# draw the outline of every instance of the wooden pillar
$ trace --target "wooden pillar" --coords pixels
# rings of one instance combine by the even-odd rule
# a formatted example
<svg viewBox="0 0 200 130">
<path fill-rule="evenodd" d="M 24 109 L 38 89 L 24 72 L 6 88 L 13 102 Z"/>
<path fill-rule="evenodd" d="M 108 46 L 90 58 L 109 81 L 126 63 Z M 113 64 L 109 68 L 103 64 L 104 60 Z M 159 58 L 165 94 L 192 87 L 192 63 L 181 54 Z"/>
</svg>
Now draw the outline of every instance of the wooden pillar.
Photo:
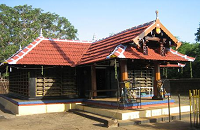
<svg viewBox="0 0 200 130">
<path fill-rule="evenodd" d="M 120 59 L 120 68 L 121 78 L 121 82 L 126 81 L 128 80 L 128 76 L 127 67 L 127 60 L 125 59 Z"/>
<path fill-rule="evenodd" d="M 97 95 L 97 91 L 96 93 L 97 88 L 96 83 L 96 70 L 95 65 L 91 65 L 91 88 L 92 92 L 91 93 L 91 97 L 96 97 Z"/>
<path fill-rule="evenodd" d="M 127 60 L 125 59 L 120 59 L 120 92 L 123 90 L 121 89 L 125 87 L 125 85 L 124 81 L 127 81 L 128 79 L 127 65 Z M 120 94 L 121 96 L 121 93 Z"/>
<path fill-rule="evenodd" d="M 155 62 L 154 65 L 154 75 L 155 73 L 154 78 L 155 76 L 154 81 L 154 94 L 153 99 L 159 99 L 160 97 L 159 98 L 158 86 L 158 82 L 161 78 L 160 73 L 160 64 L 157 62 Z"/>
<path fill-rule="evenodd" d="M 29 99 L 34 99 L 36 96 L 36 74 L 35 73 L 37 72 L 33 71 L 28 72 L 29 74 L 28 73 L 29 77 L 28 75 L 29 79 Z"/>
</svg>

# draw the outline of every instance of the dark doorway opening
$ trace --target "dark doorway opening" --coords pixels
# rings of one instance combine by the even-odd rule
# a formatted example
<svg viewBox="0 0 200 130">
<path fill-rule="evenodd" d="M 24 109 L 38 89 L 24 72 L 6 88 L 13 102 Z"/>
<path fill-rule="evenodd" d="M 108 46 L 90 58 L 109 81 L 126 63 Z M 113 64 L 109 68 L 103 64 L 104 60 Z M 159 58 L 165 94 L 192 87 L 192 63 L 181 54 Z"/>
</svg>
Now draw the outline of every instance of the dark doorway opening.
<svg viewBox="0 0 200 130">
<path fill-rule="evenodd" d="M 106 69 L 104 68 L 99 68 L 101 69 L 97 68 L 96 71 L 96 78 L 97 90 L 106 90 L 107 89 L 106 86 L 107 86 L 106 83 L 107 85 L 106 80 L 107 82 L 106 77 Z M 107 96 L 107 92 L 102 92 L 104 91 L 100 92 L 97 93 L 98 97 L 101 96 Z"/>
</svg>

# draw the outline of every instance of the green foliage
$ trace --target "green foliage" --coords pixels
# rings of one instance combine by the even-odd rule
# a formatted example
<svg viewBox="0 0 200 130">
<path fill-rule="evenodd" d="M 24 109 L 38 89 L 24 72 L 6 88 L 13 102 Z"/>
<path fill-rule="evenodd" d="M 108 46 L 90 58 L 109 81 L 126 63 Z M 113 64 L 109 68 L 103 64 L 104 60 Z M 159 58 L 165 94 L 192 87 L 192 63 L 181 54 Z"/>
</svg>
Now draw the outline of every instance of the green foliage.
<svg viewBox="0 0 200 130">
<path fill-rule="evenodd" d="M 193 43 L 193 44 L 185 42 L 184 43 L 183 41 L 181 46 L 178 50 L 180 53 L 185 54 L 188 56 L 194 57 L 196 58 L 194 62 L 192 62 L 192 68 L 193 78 L 200 78 L 200 43 Z M 190 73 L 191 75 L 190 68 L 191 70 L 190 66 L 190 62 L 187 62 L 185 67 L 181 69 L 182 68 L 178 68 L 168 69 L 168 78 L 189 78 L 191 77 Z"/>
<path fill-rule="evenodd" d="M 180 48 L 178 50 L 180 53 L 185 54 L 189 56 L 194 57 L 196 58 L 194 62 L 191 62 L 191 66 L 193 67 L 190 67 L 190 63 L 188 62 L 184 68 L 183 67 L 181 72 L 180 69 L 175 68 L 171 69 L 168 70 L 168 77 L 171 78 L 192 78 L 190 77 L 196 78 L 200 78 L 200 43 L 195 43 L 192 44 L 187 42 L 182 42 L 182 44 Z M 199 28 L 197 28 L 197 32 L 195 33 L 196 39 L 197 42 L 200 41 L 200 25 L 199 23 Z M 192 71 L 192 76 L 191 73 L 191 69 Z"/>
<path fill-rule="evenodd" d="M 200 41 L 200 25 L 199 23 L 199 28 L 197 28 L 197 33 L 195 33 L 196 39 L 195 39 L 197 42 Z"/>
<path fill-rule="evenodd" d="M 5 4 L 1 4 L 0 7 L 0 39 L 0 46 L 1 50 L 0 55 L 0 62 L 4 61 L 4 59 L 6 59 L 13 54 L 18 50 L 20 45 L 23 47 L 30 43 L 39 36 L 39 32 L 42 27 L 43 31 L 43 36 L 49 38 L 70 39 L 77 39 L 76 35 L 77 33 L 77 28 L 76 30 L 67 19 L 58 15 L 54 13 L 50 13 L 50 12 L 43 13 L 43 10 L 39 8 L 32 8 L 32 6 L 25 5 L 12 7 L 6 6 Z"/>
</svg>

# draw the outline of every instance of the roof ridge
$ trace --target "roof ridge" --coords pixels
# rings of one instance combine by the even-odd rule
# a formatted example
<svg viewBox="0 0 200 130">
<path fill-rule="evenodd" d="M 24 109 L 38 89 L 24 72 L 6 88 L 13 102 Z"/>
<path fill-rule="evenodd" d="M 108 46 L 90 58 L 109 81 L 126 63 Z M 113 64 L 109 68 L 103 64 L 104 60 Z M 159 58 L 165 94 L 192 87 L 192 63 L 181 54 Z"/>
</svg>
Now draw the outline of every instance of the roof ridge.
<svg viewBox="0 0 200 130">
<path fill-rule="evenodd" d="M 17 52 L 5 61 L 8 62 L 8 61 L 12 64 L 16 64 L 16 62 L 23 58 L 27 53 L 28 55 L 28 51 L 29 52 L 35 47 L 43 40 L 45 39 L 45 38 L 41 36 L 39 37 L 31 43 L 29 44 L 21 50 L 17 51 Z M 16 57 L 18 58 L 15 58 Z"/>
<path fill-rule="evenodd" d="M 76 51 L 79 51 L 77 56 L 72 59 L 73 57 L 69 55 L 63 57 L 60 59 L 64 58 L 64 60 L 65 60 L 69 59 L 69 61 L 62 61 L 64 66 L 66 64 L 72 67 L 76 66 L 82 57 L 82 56 L 88 49 L 91 44 L 91 42 L 87 41 L 74 40 L 62 39 L 52 39 L 46 38 L 42 36 L 40 36 L 31 43 L 29 44 L 21 50 L 19 50 L 13 55 L 8 59 L 5 61 L 9 64 L 21 64 L 18 62 L 22 62 L 20 60 L 29 55 L 31 55 L 32 49 L 33 51 L 35 47 L 41 47 L 39 46 L 43 43 L 47 43 L 49 44 L 55 43 L 52 41 L 55 41 L 56 44 L 58 43 L 60 43 L 68 47 L 71 46 L 77 46 L 79 47 L 79 50 L 76 49 Z M 81 49 L 80 50 L 80 46 L 82 48 L 83 45 L 83 49 Z M 52 45 L 55 45 L 54 48 L 57 45 L 54 44 Z M 35 63 L 33 62 L 32 62 L 33 64 Z M 61 53 L 60 55 L 62 55 Z M 64 55 L 66 55 L 65 53 Z M 58 64 L 60 64 L 59 62 Z M 66 43 L 63 43 L 64 42 Z M 64 63 L 65 62 L 67 63 Z"/>
<path fill-rule="evenodd" d="M 50 38 L 44 38 L 44 40 L 55 41 L 69 42 L 74 42 L 78 43 L 76 42 L 83 43 L 92 43 L 92 41 L 82 40 L 75 40 L 71 39 L 73 40 L 67 39 L 58 39 L 52 38 L 54 39 Z"/>
<path fill-rule="evenodd" d="M 104 40 L 109 38 L 120 34 L 134 29 L 140 28 L 140 27 L 148 25 L 154 22 L 155 22 L 155 20 L 151 20 L 153 21 L 148 22 L 135 26 L 132 27 L 119 32 L 107 37 L 99 39 L 93 42 L 94 43 L 99 41 Z"/>
<path fill-rule="evenodd" d="M 171 48 L 170 47 L 170 51 L 171 53 L 181 57 L 189 61 L 195 62 L 194 61 L 196 58 L 191 57 L 186 55 L 187 54 L 183 54 Z"/>
</svg>

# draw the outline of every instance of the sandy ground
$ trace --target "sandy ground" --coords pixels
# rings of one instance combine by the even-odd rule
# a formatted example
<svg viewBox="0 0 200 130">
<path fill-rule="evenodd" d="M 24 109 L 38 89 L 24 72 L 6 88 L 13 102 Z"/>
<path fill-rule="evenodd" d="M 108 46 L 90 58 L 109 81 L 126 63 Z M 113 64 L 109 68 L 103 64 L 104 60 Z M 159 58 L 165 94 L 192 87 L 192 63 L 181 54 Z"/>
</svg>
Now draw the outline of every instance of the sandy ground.
<svg viewBox="0 0 200 130">
<path fill-rule="evenodd" d="M 184 121 L 175 121 L 168 123 L 170 122 L 154 123 L 149 123 L 141 125 L 127 126 L 112 128 L 107 128 L 102 126 L 104 125 L 100 123 L 80 116 L 68 112 L 64 112 L 62 113 L 58 113 L 42 114 L 26 116 L 20 116 L 10 117 L 6 119 L 0 119 L 0 130 L 51 130 L 90 130 L 88 129 L 95 130 L 102 130 L 106 129 L 113 130 L 129 130 L 133 129 L 142 130 L 153 130 L 157 129 L 164 130 L 186 130 L 190 129 L 189 119 L 184 119 Z"/>
<path fill-rule="evenodd" d="M 181 95 L 183 96 L 179 96 L 181 97 L 180 100 L 181 105 L 189 105 L 189 96 Z M 179 102 L 178 96 L 174 94 L 172 94 L 171 97 L 171 99 L 173 99 L 177 105 Z"/>
<path fill-rule="evenodd" d="M 190 127 L 189 118 L 182 119 L 181 121 L 164 122 L 160 123 L 148 123 L 140 125 L 136 125 L 119 127 L 115 127 L 109 128 L 103 127 L 103 124 L 72 113 L 68 112 L 56 113 L 42 114 L 23 116 L 16 116 L 3 109 L 1 105 L 0 107 L 0 115 L 2 115 L 6 118 L 0 118 L 0 130 L 52 130 L 102 130 L 106 129 L 113 130 L 134 130 L 132 129 L 141 130 L 158 130 L 156 129 L 163 130 L 188 130 L 192 129 Z"/>
</svg>

